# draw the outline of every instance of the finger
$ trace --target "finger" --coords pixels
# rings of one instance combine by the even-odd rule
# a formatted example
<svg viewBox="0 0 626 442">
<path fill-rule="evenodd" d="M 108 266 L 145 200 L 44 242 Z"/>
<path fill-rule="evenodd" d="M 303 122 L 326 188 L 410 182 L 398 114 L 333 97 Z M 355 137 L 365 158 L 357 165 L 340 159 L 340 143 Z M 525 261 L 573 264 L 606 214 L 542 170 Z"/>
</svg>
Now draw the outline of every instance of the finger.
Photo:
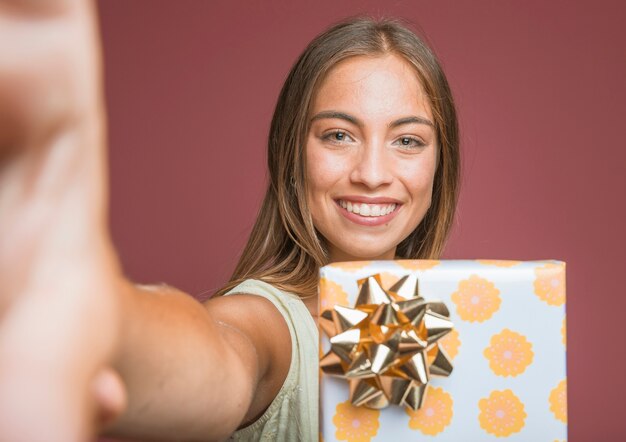
<svg viewBox="0 0 626 442">
<path fill-rule="evenodd" d="M 121 378 L 117 372 L 110 368 L 105 368 L 100 370 L 93 380 L 91 388 L 96 405 L 96 425 L 100 428 L 107 426 L 117 419 L 125 410 L 127 405 L 127 395 L 125 387 Z"/>
<path fill-rule="evenodd" d="M 48 0 L 44 1 L 38 0 L 0 0 L 0 8 L 4 14 L 15 13 L 38 17 L 55 15 L 67 12 L 72 7 L 79 3 L 77 0 Z"/>
<path fill-rule="evenodd" d="M 0 441 L 15 441 L 46 442 L 51 441 L 80 442 L 95 434 L 94 429 L 89 425 L 88 418 L 90 404 L 83 400 L 84 392 L 54 378 L 50 379 L 45 371 L 37 375 L 31 367 L 27 367 L 23 372 L 15 372 L 14 367 L 4 367 L 0 368 Z"/>
</svg>

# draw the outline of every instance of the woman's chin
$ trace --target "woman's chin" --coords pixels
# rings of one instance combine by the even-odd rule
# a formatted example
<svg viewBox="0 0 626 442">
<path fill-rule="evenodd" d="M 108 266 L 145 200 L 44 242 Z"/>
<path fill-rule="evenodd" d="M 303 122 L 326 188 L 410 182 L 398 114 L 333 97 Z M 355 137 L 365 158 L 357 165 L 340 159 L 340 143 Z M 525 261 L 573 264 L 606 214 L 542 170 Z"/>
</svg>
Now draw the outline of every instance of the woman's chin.
<svg viewBox="0 0 626 442">
<path fill-rule="evenodd" d="M 361 261 L 390 260 L 395 258 L 395 247 L 391 250 L 386 250 L 362 248 L 347 250 L 339 250 L 331 251 L 330 258 L 331 262 Z"/>
</svg>

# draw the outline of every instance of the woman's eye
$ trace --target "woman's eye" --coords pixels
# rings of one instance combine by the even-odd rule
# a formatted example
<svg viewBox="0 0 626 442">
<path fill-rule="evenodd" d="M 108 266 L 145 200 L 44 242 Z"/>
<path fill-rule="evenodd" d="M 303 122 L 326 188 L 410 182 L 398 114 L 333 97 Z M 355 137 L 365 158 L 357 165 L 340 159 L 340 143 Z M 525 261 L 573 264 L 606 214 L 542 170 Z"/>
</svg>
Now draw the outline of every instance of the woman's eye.
<svg viewBox="0 0 626 442">
<path fill-rule="evenodd" d="M 421 140 L 417 138 L 411 137 L 402 137 L 397 140 L 397 145 L 398 143 L 401 147 L 408 148 L 420 148 L 426 146 L 426 144 Z"/>
<path fill-rule="evenodd" d="M 347 141 L 353 141 L 353 139 L 346 132 L 342 131 L 334 131 L 332 132 L 327 134 L 323 136 L 323 139 L 326 140 L 337 143 L 341 143 Z"/>
</svg>

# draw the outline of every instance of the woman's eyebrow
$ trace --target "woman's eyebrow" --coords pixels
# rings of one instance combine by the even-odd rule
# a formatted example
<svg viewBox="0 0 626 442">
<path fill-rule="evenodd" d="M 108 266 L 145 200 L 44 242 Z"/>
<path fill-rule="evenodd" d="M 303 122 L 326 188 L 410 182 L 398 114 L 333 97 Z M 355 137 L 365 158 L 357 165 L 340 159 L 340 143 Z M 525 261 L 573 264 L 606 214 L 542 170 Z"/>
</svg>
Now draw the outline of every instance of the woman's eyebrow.
<svg viewBox="0 0 626 442">
<path fill-rule="evenodd" d="M 322 119 L 341 119 L 349 122 L 357 126 L 361 127 L 363 124 L 359 119 L 343 112 L 335 111 L 322 111 L 312 117 L 310 121 L 311 123 L 317 120 Z"/>
<path fill-rule="evenodd" d="M 434 124 L 428 119 L 423 117 L 415 116 L 409 116 L 396 120 L 389 124 L 390 128 L 396 127 L 401 125 L 414 123 L 427 125 L 434 128 Z"/>
<path fill-rule="evenodd" d="M 346 113 L 338 111 L 322 111 L 311 117 L 310 123 L 316 120 L 323 119 L 341 119 L 357 126 L 362 127 L 363 125 L 362 121 L 355 117 Z M 434 124 L 427 118 L 416 116 L 407 116 L 394 121 L 389 124 L 389 128 L 393 128 L 399 126 L 413 123 L 422 124 L 434 127 Z"/>
</svg>

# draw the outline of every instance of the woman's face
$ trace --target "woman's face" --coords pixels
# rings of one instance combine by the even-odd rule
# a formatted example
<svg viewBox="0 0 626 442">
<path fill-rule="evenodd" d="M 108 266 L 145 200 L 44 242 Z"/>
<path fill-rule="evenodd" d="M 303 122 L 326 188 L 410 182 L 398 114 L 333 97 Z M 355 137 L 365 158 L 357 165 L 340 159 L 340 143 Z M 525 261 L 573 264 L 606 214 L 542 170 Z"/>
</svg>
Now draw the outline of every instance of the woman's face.
<svg viewBox="0 0 626 442">
<path fill-rule="evenodd" d="M 313 99 L 309 131 L 306 142 L 308 202 L 315 227 L 327 239 L 331 261 L 393 259 L 397 245 L 418 226 L 430 206 L 437 159 L 437 143 L 431 110 L 415 71 L 406 61 L 394 54 L 376 57 L 356 56 L 343 61 L 332 68 Z"/>
</svg>

